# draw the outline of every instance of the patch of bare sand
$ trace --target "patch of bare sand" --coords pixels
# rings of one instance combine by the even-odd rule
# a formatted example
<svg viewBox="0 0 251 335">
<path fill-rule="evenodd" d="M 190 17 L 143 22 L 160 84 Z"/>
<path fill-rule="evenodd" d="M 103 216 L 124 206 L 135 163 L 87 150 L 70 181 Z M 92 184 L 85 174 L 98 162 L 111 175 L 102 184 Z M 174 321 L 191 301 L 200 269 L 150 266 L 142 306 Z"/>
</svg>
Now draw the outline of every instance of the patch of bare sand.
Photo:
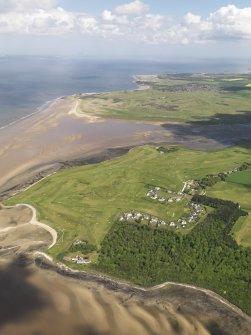
<svg viewBox="0 0 251 335">
<path fill-rule="evenodd" d="M 84 118 L 86 119 L 88 123 L 100 122 L 104 122 L 104 119 L 101 118 L 97 116 L 87 113 L 88 110 L 93 110 L 94 106 L 87 102 L 83 103 L 85 104 L 85 109 L 79 111 L 79 108 L 81 103 L 80 99 L 76 99 L 75 105 L 73 107 L 69 112 L 68 114 L 71 115 L 73 115 L 77 117 Z"/>
<path fill-rule="evenodd" d="M 13 253 L 20 252 L 38 250 L 48 246 L 52 238 L 50 233 L 41 227 L 30 224 L 31 219 L 32 221 L 33 214 L 32 210 L 26 206 L 20 206 L 16 207 L 1 207 L 0 212 L 0 254 L 5 256 L 9 255 L 13 255 Z"/>
</svg>

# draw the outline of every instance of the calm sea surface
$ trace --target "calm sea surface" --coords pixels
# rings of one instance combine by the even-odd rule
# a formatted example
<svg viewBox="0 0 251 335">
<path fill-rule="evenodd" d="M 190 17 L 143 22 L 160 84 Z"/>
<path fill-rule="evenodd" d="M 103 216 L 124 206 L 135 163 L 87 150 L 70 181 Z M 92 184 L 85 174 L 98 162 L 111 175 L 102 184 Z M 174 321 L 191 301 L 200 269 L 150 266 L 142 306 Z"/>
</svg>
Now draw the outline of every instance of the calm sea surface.
<svg viewBox="0 0 251 335">
<path fill-rule="evenodd" d="M 125 61 L 94 61 L 79 59 L 46 58 L 32 57 L 0 57 L 0 127 L 4 126 L 19 119 L 37 111 L 47 102 L 52 100 L 60 96 L 83 92 L 97 92 L 134 89 L 133 78 L 133 74 L 152 74 L 172 72 L 184 73 L 195 72 L 247 72 L 249 68 L 249 64 L 225 64 L 204 62 L 199 64 L 139 62 Z"/>
</svg>

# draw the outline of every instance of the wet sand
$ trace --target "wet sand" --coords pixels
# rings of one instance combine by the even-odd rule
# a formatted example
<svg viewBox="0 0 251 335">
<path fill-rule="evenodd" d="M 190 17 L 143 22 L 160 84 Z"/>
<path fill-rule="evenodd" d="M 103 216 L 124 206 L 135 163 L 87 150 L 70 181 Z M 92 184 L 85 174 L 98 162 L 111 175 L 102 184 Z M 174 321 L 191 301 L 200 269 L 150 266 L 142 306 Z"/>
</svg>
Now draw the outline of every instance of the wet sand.
<svg viewBox="0 0 251 335">
<path fill-rule="evenodd" d="M 0 158 L 1 162 L 0 169 L 0 191 L 17 185 L 25 176 L 25 174 L 33 174 L 53 166 L 60 161 L 71 160 L 96 154 L 101 152 L 107 148 L 113 148 L 146 143 L 154 140 L 159 141 L 165 140 L 164 132 L 158 125 L 154 125 L 138 122 L 131 122 L 116 120 L 104 120 L 101 122 L 90 123 L 88 118 L 79 118 L 73 115 L 69 115 L 69 111 L 74 107 L 75 101 L 71 99 L 57 99 L 50 107 L 44 111 L 30 117 L 4 129 L 0 130 Z"/>
</svg>

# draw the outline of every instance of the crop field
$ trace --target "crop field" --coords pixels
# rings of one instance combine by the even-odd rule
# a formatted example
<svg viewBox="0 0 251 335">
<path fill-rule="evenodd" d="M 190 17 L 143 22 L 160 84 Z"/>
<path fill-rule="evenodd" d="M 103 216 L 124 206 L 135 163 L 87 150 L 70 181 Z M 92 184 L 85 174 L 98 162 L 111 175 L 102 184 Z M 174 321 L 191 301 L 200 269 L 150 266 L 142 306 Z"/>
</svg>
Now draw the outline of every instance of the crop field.
<svg viewBox="0 0 251 335">
<path fill-rule="evenodd" d="M 141 76 L 137 82 L 151 87 L 147 90 L 114 92 L 94 95 L 80 96 L 80 103 L 77 112 L 109 118 L 163 122 L 195 122 L 224 123 L 237 122 L 244 123 L 251 120 L 251 110 L 250 106 L 251 90 L 249 84 L 251 77 L 249 74 L 242 77 L 224 77 L 215 75 L 209 76 L 179 75 L 165 76 Z M 235 115 L 240 117 L 235 120 L 228 116 Z"/>
<path fill-rule="evenodd" d="M 144 146 L 132 149 L 129 153 L 121 157 L 97 164 L 71 168 L 63 170 L 47 178 L 26 191 L 19 194 L 8 200 L 6 204 L 11 205 L 19 203 L 28 203 L 34 206 L 37 210 L 41 221 L 48 224 L 57 230 L 59 238 L 58 243 L 49 251 L 53 257 L 60 259 L 61 255 L 68 252 L 69 248 L 76 239 L 86 240 L 96 246 L 98 250 L 102 241 L 110 228 L 123 212 L 138 211 L 152 215 L 164 220 L 175 220 L 188 213 L 189 209 L 186 201 L 169 204 L 164 204 L 145 196 L 149 189 L 155 186 L 172 190 L 178 193 L 182 188 L 185 180 L 200 178 L 210 173 L 215 174 L 238 166 L 249 159 L 251 151 L 248 147 L 235 147 L 213 152 L 200 152 L 178 147 L 175 151 L 170 150 L 162 154 L 153 146 Z M 231 183 L 224 183 L 230 186 L 227 192 L 215 189 L 209 192 L 220 198 L 225 198 L 228 194 L 233 194 L 233 201 L 240 202 L 243 207 L 251 211 L 250 195 L 247 190 L 243 196 L 239 189 L 235 191 L 234 187 L 239 188 L 244 186 Z M 186 233 L 191 230 L 192 225 L 185 229 L 179 228 L 182 233 Z"/>
<path fill-rule="evenodd" d="M 243 171 L 235 173 L 229 176 L 227 180 L 230 182 L 251 186 L 251 170 L 245 170 L 247 171 Z M 250 187 L 250 191 L 251 193 L 251 189 Z"/>
</svg>

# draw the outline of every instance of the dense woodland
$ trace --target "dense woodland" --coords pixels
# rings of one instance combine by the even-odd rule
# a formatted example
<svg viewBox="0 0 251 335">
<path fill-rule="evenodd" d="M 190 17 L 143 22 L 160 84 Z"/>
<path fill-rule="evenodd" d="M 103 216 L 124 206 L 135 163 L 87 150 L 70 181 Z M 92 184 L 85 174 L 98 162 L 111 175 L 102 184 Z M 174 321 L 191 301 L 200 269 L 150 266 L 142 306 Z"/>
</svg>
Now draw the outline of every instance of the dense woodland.
<svg viewBox="0 0 251 335">
<path fill-rule="evenodd" d="M 153 228 L 140 224 L 133 224 L 125 222 L 119 222 L 114 225 L 103 241 L 99 258 L 98 269 L 119 277 L 128 279 L 136 283 L 148 286 L 167 281 L 173 281 L 189 283 L 208 288 L 224 296 L 247 312 L 251 315 L 251 249 L 239 247 L 230 235 L 231 228 L 239 217 L 248 214 L 239 208 L 238 204 L 228 201 L 201 196 L 195 196 L 192 200 L 215 209 L 186 236 L 177 233 L 167 229 Z"/>
</svg>

